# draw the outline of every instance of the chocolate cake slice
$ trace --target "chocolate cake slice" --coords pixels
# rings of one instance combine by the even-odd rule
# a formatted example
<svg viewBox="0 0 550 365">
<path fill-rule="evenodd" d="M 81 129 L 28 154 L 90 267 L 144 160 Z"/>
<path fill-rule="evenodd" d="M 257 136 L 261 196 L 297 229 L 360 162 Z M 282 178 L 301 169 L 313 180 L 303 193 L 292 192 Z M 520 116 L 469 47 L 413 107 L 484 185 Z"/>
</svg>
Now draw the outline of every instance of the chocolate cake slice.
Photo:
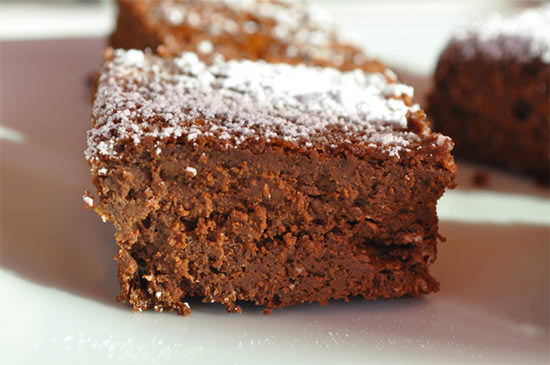
<svg viewBox="0 0 550 365">
<path fill-rule="evenodd" d="M 438 283 L 427 271 L 436 258 L 439 237 L 436 203 L 447 187 L 452 187 L 456 169 L 450 152 L 453 144 L 449 138 L 430 131 L 421 108 L 410 103 L 413 88 L 396 82 L 390 73 L 341 72 L 334 69 L 247 61 L 216 62 L 210 66 L 200 61 L 196 55 L 188 52 L 172 60 L 133 50 L 108 50 L 98 80 L 86 153 L 98 197 L 84 196 L 104 220 L 112 221 L 116 230 L 118 273 L 121 289 L 119 300 L 128 302 L 137 310 L 174 310 L 181 314 L 189 314 L 188 298 L 199 297 L 205 302 L 222 303 L 228 311 L 240 311 L 238 301 L 252 302 L 269 310 L 304 302 L 326 303 L 330 298 L 343 299 L 358 295 L 368 299 L 416 296 L 438 290 Z"/>
<path fill-rule="evenodd" d="M 119 10 L 116 29 L 110 38 L 110 43 L 113 48 L 142 49 L 148 48 L 165 56 L 178 56 L 183 50 L 197 53 L 202 60 L 210 63 L 217 54 L 221 54 L 226 59 L 262 59 L 268 62 L 288 63 L 292 64 L 303 63 L 314 65 L 329 66 L 347 70 L 358 68 L 369 71 L 383 71 L 385 67 L 377 61 L 369 60 L 358 47 L 353 45 L 334 30 L 330 16 L 303 0 L 248 0 L 244 1 L 210 0 L 118 0 Z"/>
<path fill-rule="evenodd" d="M 549 141 L 550 109 L 550 5 L 541 8 L 531 9 L 509 16 L 494 15 L 465 27 L 457 32 L 441 56 L 436 70 L 433 90 L 429 98 L 428 114 L 433 119 L 436 129 L 451 136 L 456 143 L 456 157 L 508 168 L 527 173 L 548 184 L 550 161 Z"/>
</svg>

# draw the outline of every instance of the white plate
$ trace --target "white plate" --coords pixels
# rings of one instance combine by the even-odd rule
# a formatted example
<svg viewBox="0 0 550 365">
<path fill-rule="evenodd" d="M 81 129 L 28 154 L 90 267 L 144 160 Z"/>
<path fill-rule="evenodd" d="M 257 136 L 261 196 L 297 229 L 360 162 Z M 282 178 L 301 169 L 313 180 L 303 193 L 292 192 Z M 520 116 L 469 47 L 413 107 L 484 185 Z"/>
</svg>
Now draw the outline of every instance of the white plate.
<svg viewBox="0 0 550 365">
<path fill-rule="evenodd" d="M 74 40 L 7 43 L 2 44 L 1 81 L 1 124 L 1 154 L 0 363 L 104 364 L 109 363 L 261 364 L 290 363 L 302 364 L 381 363 L 543 363 L 548 361 L 549 320 L 548 307 L 549 208 L 547 191 L 537 187 L 529 180 L 490 172 L 489 190 L 473 190 L 467 186 L 475 167 L 464 166 L 460 178 L 463 190 L 448 193 L 440 202 L 441 232 L 449 240 L 441 246 L 439 261 L 433 266 L 433 273 L 441 282 L 441 291 L 420 300 L 408 299 L 372 302 L 356 299 L 349 303 L 333 302 L 328 306 L 302 305 L 275 311 L 266 317 L 256 307 L 246 307 L 244 315 L 226 314 L 221 305 L 193 304 L 191 316 L 183 318 L 169 313 L 132 313 L 129 307 L 114 301 L 118 291 L 114 261 L 115 247 L 111 226 L 102 223 L 93 212 L 85 211 L 81 197 L 91 178 L 82 154 L 89 122 L 89 103 L 85 78 L 100 62 L 102 42 L 97 40 Z"/>
</svg>

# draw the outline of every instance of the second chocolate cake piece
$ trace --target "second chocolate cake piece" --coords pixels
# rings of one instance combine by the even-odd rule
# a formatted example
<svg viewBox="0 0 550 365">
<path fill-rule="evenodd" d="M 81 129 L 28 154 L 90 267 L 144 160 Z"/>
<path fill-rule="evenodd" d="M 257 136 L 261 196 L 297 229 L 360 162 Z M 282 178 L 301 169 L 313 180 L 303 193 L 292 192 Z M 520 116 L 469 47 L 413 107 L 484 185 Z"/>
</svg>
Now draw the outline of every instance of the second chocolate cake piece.
<svg viewBox="0 0 550 365">
<path fill-rule="evenodd" d="M 203 61 L 210 61 L 219 53 L 226 59 L 262 59 L 269 62 L 297 64 L 301 63 L 334 67 L 345 70 L 359 68 L 369 71 L 382 71 L 386 68 L 376 61 L 367 59 L 359 48 L 342 39 L 341 35 L 334 30 L 329 16 L 304 0 L 239 0 L 235 1 L 217 0 L 118 0 L 119 10 L 116 30 L 110 38 L 110 45 L 115 48 L 136 49 L 149 48 L 164 55 L 177 56 L 183 51 L 196 52 Z"/>
<path fill-rule="evenodd" d="M 120 300 L 130 302 L 136 310 L 174 310 L 181 314 L 189 314 L 188 298 L 199 297 L 205 302 L 222 303 L 228 311 L 239 311 L 238 301 L 247 301 L 264 306 L 267 310 L 305 302 L 322 302 L 359 295 L 368 299 L 416 296 L 438 290 L 438 282 L 427 272 L 436 257 L 439 236 L 436 203 L 447 187 L 452 187 L 456 170 L 451 153 L 453 143 L 449 138 L 430 131 L 421 108 L 409 102 L 413 89 L 397 82 L 390 75 L 357 71 L 345 73 L 336 70 L 246 61 L 218 62 L 208 67 L 190 52 L 174 59 L 165 59 L 135 51 L 109 51 L 99 77 L 86 153 L 97 192 L 96 202 L 86 199 L 104 219 L 112 222 L 116 229 L 118 273 L 121 287 Z"/>
<path fill-rule="evenodd" d="M 537 9 L 530 9 L 522 13 L 507 17 L 494 15 L 458 31 L 440 58 L 435 75 L 434 88 L 429 99 L 429 116 L 433 118 L 436 129 L 451 136 L 456 143 L 456 153 L 458 157 L 509 168 L 533 175 L 542 181 L 548 183 L 550 160 L 549 142 L 550 118 L 550 6 Z"/>
</svg>

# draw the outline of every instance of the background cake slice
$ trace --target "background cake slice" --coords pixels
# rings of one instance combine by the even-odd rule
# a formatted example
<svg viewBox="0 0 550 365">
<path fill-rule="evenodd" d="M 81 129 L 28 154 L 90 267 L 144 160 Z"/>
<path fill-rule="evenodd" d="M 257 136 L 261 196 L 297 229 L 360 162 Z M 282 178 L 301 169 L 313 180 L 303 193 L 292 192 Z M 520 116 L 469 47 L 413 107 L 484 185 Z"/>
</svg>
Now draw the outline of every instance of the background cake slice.
<svg viewBox="0 0 550 365">
<path fill-rule="evenodd" d="M 135 50 L 108 51 L 98 79 L 86 157 L 90 165 L 98 196 L 91 204 L 105 220 L 113 222 L 119 249 L 117 259 L 121 292 L 119 300 L 130 302 L 135 309 L 175 310 L 184 315 L 190 311 L 186 301 L 191 297 L 224 304 L 228 311 L 239 311 L 238 300 L 264 306 L 267 310 L 305 302 L 320 302 L 360 295 L 368 299 L 416 296 L 438 290 L 438 283 L 427 271 L 436 258 L 438 239 L 436 203 L 447 187 L 452 187 L 456 169 L 450 152 L 453 144 L 449 138 L 430 131 L 420 107 L 409 104 L 413 89 L 382 73 L 342 72 L 333 69 L 247 61 L 216 62 L 208 67 L 190 52 L 172 59 L 161 58 Z"/>
<path fill-rule="evenodd" d="M 550 163 L 549 141 L 550 109 L 550 5 L 509 16 L 493 15 L 458 31 L 440 58 L 435 75 L 434 87 L 429 99 L 429 116 L 433 119 L 436 129 L 451 136 L 456 143 L 456 156 L 467 159 L 509 168 L 530 174 L 547 183 Z"/>
<path fill-rule="evenodd" d="M 310 6 L 307 1 L 266 0 L 233 1 L 217 0 L 118 0 L 119 10 L 116 29 L 109 40 L 113 48 L 140 49 L 149 48 L 164 55 L 177 55 L 183 51 L 196 52 L 204 61 L 211 61 L 218 53 L 229 59 L 262 59 L 268 62 L 277 62 L 295 64 L 300 63 L 334 67 L 345 70 L 360 68 L 370 71 L 381 71 L 386 68 L 376 61 L 367 59 L 359 48 L 342 39 L 341 35 L 334 31 L 330 17 L 318 8 Z"/>
</svg>

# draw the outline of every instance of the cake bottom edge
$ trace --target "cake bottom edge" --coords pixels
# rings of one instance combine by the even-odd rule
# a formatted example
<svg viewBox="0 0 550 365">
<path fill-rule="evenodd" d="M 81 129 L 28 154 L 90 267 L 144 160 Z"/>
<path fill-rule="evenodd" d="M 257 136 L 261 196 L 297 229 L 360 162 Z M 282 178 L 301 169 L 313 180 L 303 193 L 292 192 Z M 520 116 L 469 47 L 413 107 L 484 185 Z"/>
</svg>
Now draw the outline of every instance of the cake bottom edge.
<svg viewBox="0 0 550 365">
<path fill-rule="evenodd" d="M 427 263 L 417 263 L 409 266 L 395 258 L 375 267 L 367 261 L 364 265 L 357 265 L 357 261 L 349 263 L 352 267 L 342 267 L 340 262 L 326 262 L 326 272 L 311 270 L 298 272 L 286 276 L 276 272 L 266 272 L 261 275 L 230 280 L 218 271 L 213 279 L 203 275 L 204 280 L 196 280 L 192 283 L 189 279 L 164 275 L 136 275 L 135 269 L 125 265 L 122 257 L 118 257 L 119 265 L 119 277 L 121 292 L 117 299 L 120 302 L 129 303 L 136 312 L 151 310 L 159 312 L 174 311 L 179 315 L 187 316 L 192 312 L 189 302 L 216 303 L 222 304 L 229 313 L 242 313 L 241 305 L 254 305 L 263 307 L 263 313 L 267 314 L 273 310 L 306 303 L 319 303 L 326 306 L 330 300 L 346 300 L 355 297 L 362 297 L 366 300 L 388 299 L 403 297 L 413 297 L 417 298 L 430 293 L 439 291 L 440 284 L 429 272 Z"/>
</svg>

